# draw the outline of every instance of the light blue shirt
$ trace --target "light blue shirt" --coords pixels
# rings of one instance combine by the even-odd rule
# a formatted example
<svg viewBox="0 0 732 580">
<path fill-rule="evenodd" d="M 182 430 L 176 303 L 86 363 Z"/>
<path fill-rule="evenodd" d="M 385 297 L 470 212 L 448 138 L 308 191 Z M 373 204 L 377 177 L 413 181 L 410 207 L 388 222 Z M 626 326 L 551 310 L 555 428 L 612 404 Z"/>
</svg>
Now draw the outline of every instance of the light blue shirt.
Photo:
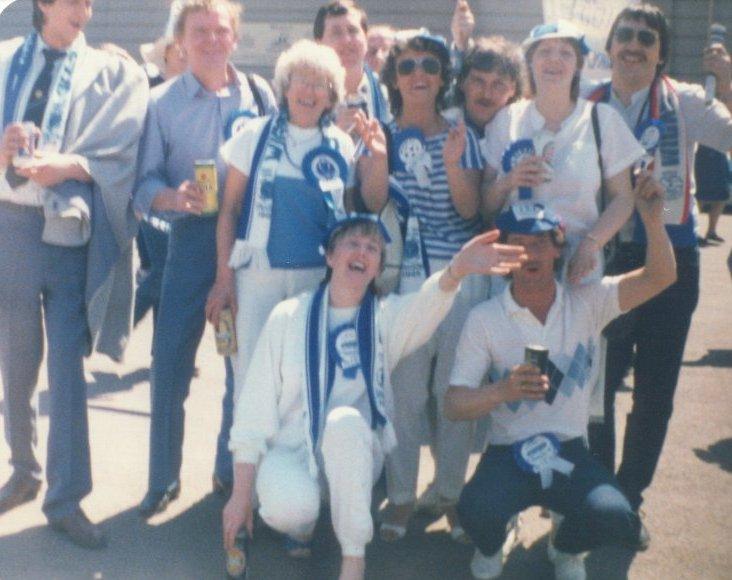
<svg viewBox="0 0 732 580">
<path fill-rule="evenodd" d="M 224 140 L 224 130 L 232 114 L 243 109 L 258 115 L 257 104 L 244 74 L 235 71 L 234 82 L 216 92 L 206 90 L 191 72 L 188 71 L 152 90 L 145 130 L 140 146 L 137 179 L 134 195 L 134 208 L 145 216 L 150 214 L 153 201 L 157 194 L 166 187 L 176 188 L 186 180 L 194 180 L 194 164 L 195 160 L 216 159 L 220 195 L 224 184 L 226 165 L 219 152 Z M 265 115 L 276 111 L 276 102 L 271 90 L 265 81 L 258 77 L 253 77 L 264 104 Z M 167 217 L 175 219 L 183 214 L 169 213 Z"/>
</svg>

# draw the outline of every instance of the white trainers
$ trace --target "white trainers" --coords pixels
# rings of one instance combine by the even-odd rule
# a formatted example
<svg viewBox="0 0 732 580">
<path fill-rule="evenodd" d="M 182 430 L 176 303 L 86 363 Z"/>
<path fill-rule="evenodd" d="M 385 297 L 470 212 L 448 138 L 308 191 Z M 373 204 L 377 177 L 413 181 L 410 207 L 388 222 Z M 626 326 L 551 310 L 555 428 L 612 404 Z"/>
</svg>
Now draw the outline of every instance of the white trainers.
<svg viewBox="0 0 732 580">
<path fill-rule="evenodd" d="M 488 580 L 498 578 L 502 572 L 504 560 L 503 550 L 499 549 L 496 553 L 490 556 L 485 556 L 476 548 L 470 566 L 473 577 L 482 580 Z"/>
</svg>

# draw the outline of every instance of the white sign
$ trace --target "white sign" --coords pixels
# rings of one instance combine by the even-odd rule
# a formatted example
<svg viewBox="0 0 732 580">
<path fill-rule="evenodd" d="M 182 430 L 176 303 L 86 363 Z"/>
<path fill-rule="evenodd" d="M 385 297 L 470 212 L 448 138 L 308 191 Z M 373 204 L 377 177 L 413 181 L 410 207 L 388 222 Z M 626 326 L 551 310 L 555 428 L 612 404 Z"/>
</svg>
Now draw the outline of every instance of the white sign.
<svg viewBox="0 0 732 580">
<path fill-rule="evenodd" d="M 582 31 L 591 50 L 590 54 L 586 56 L 583 75 L 590 78 L 605 78 L 609 76 L 610 63 L 605 51 L 605 45 L 610 28 L 617 15 L 627 6 L 638 3 L 638 0 L 543 0 L 544 21 L 548 23 L 555 22 L 562 20 L 570 22 Z"/>
<path fill-rule="evenodd" d="M 296 41 L 305 38 L 312 38 L 313 32 L 313 23 L 269 23 L 245 21 L 242 26 L 237 50 L 233 58 L 236 63 L 245 66 L 273 66 L 278 56 Z"/>
</svg>

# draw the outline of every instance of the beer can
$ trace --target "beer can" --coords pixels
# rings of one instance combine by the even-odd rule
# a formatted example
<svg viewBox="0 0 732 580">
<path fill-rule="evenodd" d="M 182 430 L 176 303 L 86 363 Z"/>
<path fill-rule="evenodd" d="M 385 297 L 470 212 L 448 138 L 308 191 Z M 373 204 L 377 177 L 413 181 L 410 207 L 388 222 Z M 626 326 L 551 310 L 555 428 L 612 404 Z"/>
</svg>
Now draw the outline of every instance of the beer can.
<svg viewBox="0 0 732 580">
<path fill-rule="evenodd" d="M 226 563 L 227 577 L 231 579 L 245 579 L 247 576 L 248 552 L 248 540 L 245 529 L 237 534 L 234 547 L 226 552 Z"/>
<path fill-rule="evenodd" d="M 199 160 L 194 161 L 195 180 L 198 186 L 204 194 L 205 198 L 204 205 L 202 212 L 203 215 L 211 215 L 218 212 L 218 180 L 215 160 L 211 159 Z"/>
<path fill-rule="evenodd" d="M 218 325 L 216 329 L 215 336 L 217 351 L 220 355 L 227 356 L 231 356 L 237 352 L 237 344 L 234 319 L 232 309 L 226 308 L 220 312 Z"/>
<path fill-rule="evenodd" d="M 525 362 L 534 365 L 539 368 L 541 374 L 546 374 L 547 371 L 548 357 L 549 352 L 547 348 L 539 345 L 529 345 L 525 347 Z"/>
</svg>

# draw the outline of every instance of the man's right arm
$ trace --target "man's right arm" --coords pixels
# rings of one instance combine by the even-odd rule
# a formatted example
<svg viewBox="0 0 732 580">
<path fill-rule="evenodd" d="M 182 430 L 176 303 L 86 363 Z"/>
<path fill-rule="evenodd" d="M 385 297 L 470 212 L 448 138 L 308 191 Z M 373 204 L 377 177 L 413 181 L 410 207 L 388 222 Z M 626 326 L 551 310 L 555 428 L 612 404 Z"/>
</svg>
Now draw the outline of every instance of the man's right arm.
<svg viewBox="0 0 732 580">
<path fill-rule="evenodd" d="M 673 248 L 666 232 L 663 216 L 664 208 L 663 188 L 646 171 L 638 176 L 634 190 L 636 207 L 645 227 L 647 237 L 646 264 L 641 268 L 623 275 L 618 283 L 618 300 L 621 311 L 625 312 L 640 305 L 658 294 L 676 281 L 676 266 Z"/>
</svg>

